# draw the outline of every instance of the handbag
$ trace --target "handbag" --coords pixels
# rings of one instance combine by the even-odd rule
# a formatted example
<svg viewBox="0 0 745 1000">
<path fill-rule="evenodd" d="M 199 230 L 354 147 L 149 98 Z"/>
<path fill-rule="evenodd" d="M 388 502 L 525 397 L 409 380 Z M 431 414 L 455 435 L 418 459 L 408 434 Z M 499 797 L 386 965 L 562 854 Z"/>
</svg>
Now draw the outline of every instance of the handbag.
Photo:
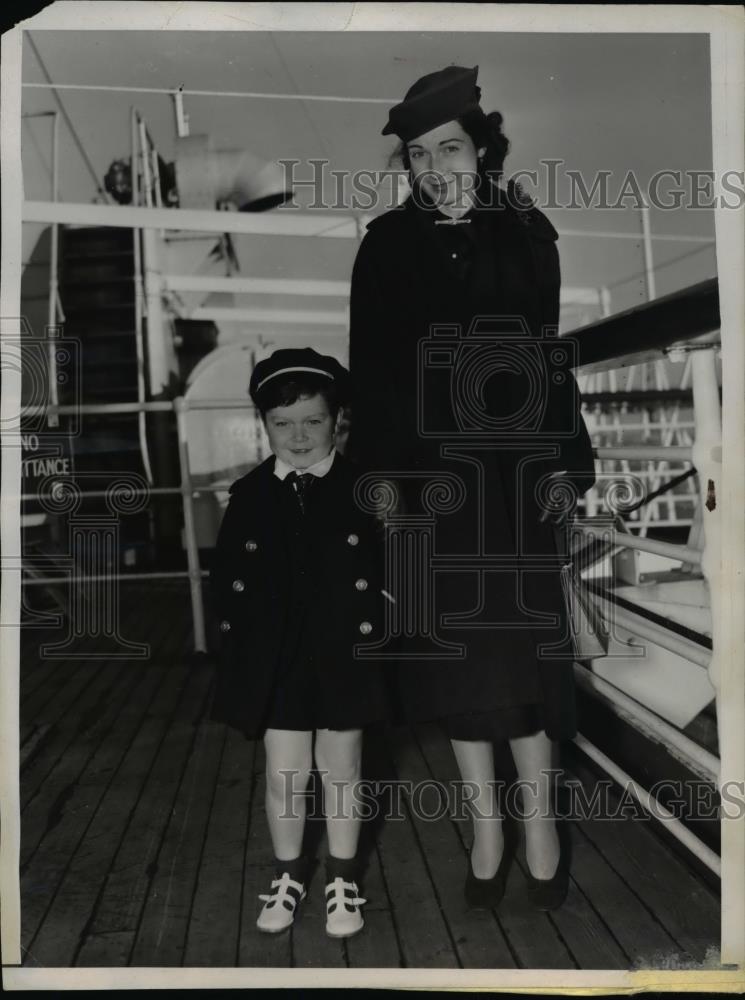
<svg viewBox="0 0 745 1000">
<path fill-rule="evenodd" d="M 609 632 L 597 606 L 593 600 L 589 588 L 572 562 L 561 566 L 561 580 L 567 605 L 569 622 L 572 631 L 576 660 L 582 661 L 600 658 L 608 655 L 609 639 Z"/>
</svg>

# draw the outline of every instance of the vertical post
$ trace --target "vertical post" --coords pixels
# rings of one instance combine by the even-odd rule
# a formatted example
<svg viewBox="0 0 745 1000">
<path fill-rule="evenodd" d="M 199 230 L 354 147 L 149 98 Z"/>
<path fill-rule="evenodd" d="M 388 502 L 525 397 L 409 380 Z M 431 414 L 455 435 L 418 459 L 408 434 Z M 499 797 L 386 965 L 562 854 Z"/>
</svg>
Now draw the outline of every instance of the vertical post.
<svg viewBox="0 0 745 1000">
<path fill-rule="evenodd" d="M 147 322 L 147 337 L 150 396 L 158 398 L 169 381 L 169 369 L 165 320 L 162 302 L 162 280 L 159 257 L 159 239 L 155 229 L 145 227 L 142 231 L 142 251 L 145 279 L 145 295 Z M 139 129 L 139 156 L 142 161 L 144 194 L 146 207 L 152 207 L 151 168 L 145 122 L 133 108 L 133 145 L 136 144 Z"/>
<path fill-rule="evenodd" d="M 701 567 L 709 593 L 712 616 L 712 634 L 716 637 L 722 635 L 720 617 L 723 597 L 721 520 L 722 481 L 721 420 L 715 349 L 693 350 L 691 357 L 691 367 L 694 403 L 695 435 L 692 451 L 692 460 L 698 472 L 703 542 Z M 717 715 L 720 719 L 720 661 L 722 653 L 716 640 L 708 670 L 710 680 L 716 692 Z"/>
<path fill-rule="evenodd" d="M 151 140 L 151 150 L 153 177 L 154 198 L 156 207 L 162 208 L 163 204 L 161 190 L 161 183 L 158 152 Z M 159 237 L 164 240 L 166 233 L 165 228 L 159 231 Z"/>
<path fill-rule="evenodd" d="M 180 86 L 172 95 L 176 120 L 177 134 L 180 137 L 188 137 L 190 133 L 189 126 L 189 115 L 184 111 L 183 98 L 183 86 Z"/>
<path fill-rule="evenodd" d="M 651 301 L 656 298 L 656 290 L 654 270 L 652 241 L 649 208 L 646 204 L 641 209 L 641 220 L 643 243 L 644 261 L 646 281 L 647 300 Z"/>
<path fill-rule="evenodd" d="M 138 400 L 143 403 L 146 397 L 145 380 L 145 362 L 143 336 L 143 304 L 144 298 L 142 272 L 141 230 L 133 226 L 133 253 L 135 300 L 135 338 L 137 369 Z M 134 106 L 131 110 L 131 169 L 132 203 L 136 207 L 139 203 L 139 174 L 137 124 L 137 114 Z M 138 434 L 143 466 L 149 485 L 154 483 L 147 441 L 146 411 L 141 410 L 138 415 Z"/>
<path fill-rule="evenodd" d="M 138 115 L 138 121 L 143 173 L 143 187 L 145 198 L 145 205 L 152 208 L 153 202 L 151 167 L 149 153 L 149 148 L 144 120 Z"/>
<path fill-rule="evenodd" d="M 159 397 L 169 380 L 169 369 L 167 361 L 165 320 L 161 296 L 161 277 L 159 269 L 157 233 L 151 228 L 142 229 L 145 284 L 145 295 L 147 315 L 147 343 L 149 367 L 149 389 L 152 397 Z"/>
<path fill-rule="evenodd" d="M 201 573 L 195 526 L 192 486 L 190 472 L 188 447 L 187 406 L 184 397 L 178 397 L 174 402 L 177 423 L 182 497 L 184 521 L 184 530 L 190 587 L 194 634 L 195 652 L 206 652 L 206 638 Z"/>
<path fill-rule="evenodd" d="M 57 376 L 56 351 L 53 332 L 57 324 L 58 282 L 58 250 L 59 228 L 58 223 L 52 223 L 51 230 L 50 273 L 48 313 L 48 363 L 49 385 L 49 403 L 54 407 L 58 406 L 59 400 Z M 59 115 L 56 110 L 53 114 L 51 199 L 55 203 L 58 199 L 58 181 Z M 49 427 L 59 427 L 59 416 L 55 413 L 50 413 L 47 418 Z"/>
</svg>

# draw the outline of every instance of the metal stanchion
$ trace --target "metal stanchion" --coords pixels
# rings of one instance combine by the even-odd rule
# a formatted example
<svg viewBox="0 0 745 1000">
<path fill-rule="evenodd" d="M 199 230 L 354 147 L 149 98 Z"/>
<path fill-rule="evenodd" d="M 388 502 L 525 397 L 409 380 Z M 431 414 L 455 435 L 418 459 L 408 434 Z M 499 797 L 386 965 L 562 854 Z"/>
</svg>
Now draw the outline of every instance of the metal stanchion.
<svg viewBox="0 0 745 1000">
<path fill-rule="evenodd" d="M 195 652 L 205 653 L 207 649 L 202 587 L 202 580 L 196 536 L 193 501 L 189 462 L 187 424 L 186 420 L 187 408 L 183 397 L 178 397 L 174 402 L 177 423 L 182 500 L 183 504 L 185 543 L 186 547 L 193 619 Z"/>
</svg>

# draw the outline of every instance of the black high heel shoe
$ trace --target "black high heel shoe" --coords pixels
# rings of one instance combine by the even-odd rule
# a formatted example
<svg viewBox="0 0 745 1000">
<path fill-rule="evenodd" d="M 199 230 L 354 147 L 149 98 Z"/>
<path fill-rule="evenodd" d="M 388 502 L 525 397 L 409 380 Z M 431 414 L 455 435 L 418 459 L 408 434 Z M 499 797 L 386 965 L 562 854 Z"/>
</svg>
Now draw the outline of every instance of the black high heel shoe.
<svg viewBox="0 0 745 1000">
<path fill-rule="evenodd" d="M 502 856 L 495 875 L 488 879 L 476 878 L 471 867 L 470 852 L 468 858 L 468 870 L 464 888 L 465 901 L 470 909 L 492 909 L 496 907 L 504 896 L 508 874 L 516 852 L 517 842 L 516 832 L 513 826 L 507 820 L 503 820 L 503 835 L 504 843 Z"/>
<path fill-rule="evenodd" d="M 565 821 L 558 821 L 557 826 L 557 831 L 559 842 L 559 858 L 556 871 L 550 879 L 540 879 L 531 875 L 526 861 L 527 894 L 529 900 L 536 909 L 546 912 L 558 909 L 563 903 L 568 893 L 569 873 L 571 862 L 571 841 L 568 829 L 565 825 Z"/>
</svg>

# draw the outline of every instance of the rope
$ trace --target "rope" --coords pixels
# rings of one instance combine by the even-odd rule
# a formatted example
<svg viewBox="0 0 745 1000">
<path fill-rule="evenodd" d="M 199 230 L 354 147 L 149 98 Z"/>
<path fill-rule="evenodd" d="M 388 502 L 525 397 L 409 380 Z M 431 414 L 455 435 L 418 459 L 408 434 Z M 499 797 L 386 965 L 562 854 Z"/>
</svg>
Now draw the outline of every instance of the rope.
<svg viewBox="0 0 745 1000">
<path fill-rule="evenodd" d="M 635 504 L 627 508 L 624 508 L 624 514 L 632 512 L 647 504 L 654 499 L 673 489 L 697 473 L 697 469 L 693 466 L 681 474 L 668 480 L 655 490 L 649 493 Z"/>
<path fill-rule="evenodd" d="M 111 203 L 111 197 L 101 186 L 98 174 L 81 142 L 65 107 L 56 92 L 61 87 L 51 82 L 51 77 L 45 65 L 30 33 L 27 33 L 28 42 L 33 51 L 39 66 L 48 82 L 43 84 L 30 85 L 52 90 L 61 113 L 69 129 L 74 142 L 88 170 L 95 182 L 97 193 L 102 196 L 107 203 Z"/>
<path fill-rule="evenodd" d="M 61 90 L 104 91 L 112 92 L 161 94 L 173 96 L 180 92 L 183 96 L 206 97 L 218 97 L 312 101 L 344 103 L 362 103 L 392 105 L 399 102 L 399 98 L 391 99 L 325 95 L 293 94 L 284 94 L 259 92 L 192 90 L 181 88 L 154 88 L 106 85 L 60 84 L 24 82 L 22 86 L 28 88 L 56 89 Z"/>
</svg>

